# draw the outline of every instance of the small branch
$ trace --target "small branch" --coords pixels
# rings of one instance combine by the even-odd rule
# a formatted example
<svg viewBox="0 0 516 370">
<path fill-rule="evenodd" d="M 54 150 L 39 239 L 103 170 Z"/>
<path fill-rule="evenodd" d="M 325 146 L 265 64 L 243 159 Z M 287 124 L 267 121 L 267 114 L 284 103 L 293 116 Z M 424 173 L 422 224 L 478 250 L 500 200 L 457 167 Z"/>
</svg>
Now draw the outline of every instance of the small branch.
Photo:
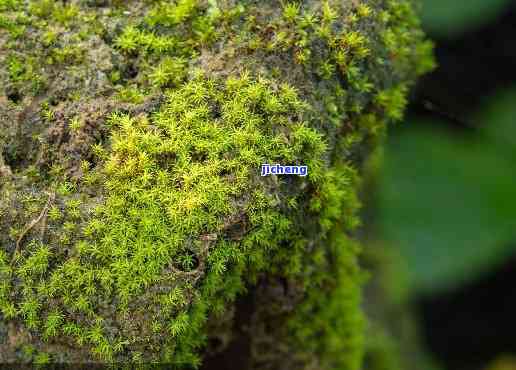
<svg viewBox="0 0 516 370">
<path fill-rule="evenodd" d="M 51 205 L 55 199 L 55 193 L 53 192 L 51 193 L 47 193 L 49 197 L 47 202 L 45 206 L 41 212 L 38 217 L 33 220 L 27 225 L 18 238 L 16 243 L 16 247 L 13 254 L 11 261 L 11 265 L 12 265 L 16 256 L 20 252 L 21 243 L 26 234 L 42 220 L 46 215 Z"/>
</svg>

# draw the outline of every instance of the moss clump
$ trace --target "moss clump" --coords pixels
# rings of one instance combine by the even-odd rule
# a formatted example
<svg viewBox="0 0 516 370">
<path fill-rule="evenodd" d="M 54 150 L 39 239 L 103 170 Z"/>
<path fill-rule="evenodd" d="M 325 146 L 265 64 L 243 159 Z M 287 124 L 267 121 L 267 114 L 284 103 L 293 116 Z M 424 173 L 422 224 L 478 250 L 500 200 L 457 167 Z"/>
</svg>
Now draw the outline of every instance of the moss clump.
<svg viewBox="0 0 516 370">
<path fill-rule="evenodd" d="M 432 68 L 431 45 L 425 41 L 410 2 L 393 0 L 378 2 L 311 1 L 297 2 L 210 1 L 72 2 L 0 0 L 1 69 L 0 80 L 5 87 L 0 100 L 0 186 L 3 194 L 0 200 L 0 362 L 167 362 L 175 368 L 194 368 L 240 341 L 248 344 L 248 368 L 319 369 L 360 369 L 364 346 L 364 318 L 359 306 L 364 275 L 357 262 L 360 248 L 352 235 L 360 223 L 358 194 L 361 164 L 383 137 L 387 122 L 401 118 L 409 86 L 418 75 Z M 260 177 L 261 163 L 308 165 L 308 177 Z M 236 297 L 254 301 L 246 322 L 242 323 Z"/>
</svg>

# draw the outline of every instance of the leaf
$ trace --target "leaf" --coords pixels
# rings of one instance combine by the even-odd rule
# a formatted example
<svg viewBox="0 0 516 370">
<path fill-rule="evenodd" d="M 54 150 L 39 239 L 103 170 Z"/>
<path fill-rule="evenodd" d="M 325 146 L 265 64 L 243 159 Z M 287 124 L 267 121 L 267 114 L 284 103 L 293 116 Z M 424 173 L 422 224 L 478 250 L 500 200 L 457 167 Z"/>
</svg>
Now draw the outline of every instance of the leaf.
<svg viewBox="0 0 516 370">
<path fill-rule="evenodd" d="M 381 232 L 388 242 L 398 246 L 409 265 L 413 288 L 420 292 L 452 287 L 474 278 L 514 252 L 515 244 L 509 242 L 516 237 L 516 122 L 514 118 L 516 114 L 516 92 L 508 92 L 490 101 L 479 117 L 485 128 L 471 138 L 439 129 L 445 125 L 427 121 L 425 125 L 408 123 L 409 127 L 391 140 L 386 149 L 386 158 L 380 181 L 379 207 Z"/>
<path fill-rule="evenodd" d="M 510 0 L 479 0 L 461 1 L 439 0 L 422 0 L 422 10 L 421 15 L 424 28 L 433 35 L 446 38 L 455 36 L 468 30 L 490 22 L 494 18 L 498 16 L 510 2 Z"/>
</svg>

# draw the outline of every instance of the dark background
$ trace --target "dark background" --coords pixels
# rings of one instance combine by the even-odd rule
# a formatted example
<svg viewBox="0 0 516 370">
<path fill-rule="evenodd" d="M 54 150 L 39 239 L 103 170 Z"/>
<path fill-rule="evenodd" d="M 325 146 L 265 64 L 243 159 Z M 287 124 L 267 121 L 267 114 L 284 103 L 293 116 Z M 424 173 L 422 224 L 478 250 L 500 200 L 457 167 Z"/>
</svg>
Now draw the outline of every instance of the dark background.
<svg viewBox="0 0 516 370">
<path fill-rule="evenodd" d="M 411 125 L 441 125 L 452 135 L 474 135 L 482 126 L 489 125 L 490 121 L 479 121 L 471 117 L 471 111 L 480 106 L 486 97 L 516 85 L 516 3 L 508 3 L 501 13 L 479 25 L 471 25 L 457 35 L 436 34 L 429 30 L 429 34 L 436 44 L 435 52 L 438 68 L 420 81 L 414 94 L 407 118 Z M 516 355 L 516 253 L 511 252 L 502 261 L 495 264 L 482 274 L 472 276 L 465 282 L 448 289 L 441 289 L 435 292 L 415 292 L 410 299 L 418 317 L 423 344 L 439 365 L 446 370 L 474 370 L 487 369 L 499 356 Z M 411 127 L 403 124 L 397 126 L 389 133 L 393 140 Z M 506 173 L 509 178 L 516 179 L 516 173 Z M 468 2 L 464 1 L 464 6 L 468 7 Z"/>
</svg>

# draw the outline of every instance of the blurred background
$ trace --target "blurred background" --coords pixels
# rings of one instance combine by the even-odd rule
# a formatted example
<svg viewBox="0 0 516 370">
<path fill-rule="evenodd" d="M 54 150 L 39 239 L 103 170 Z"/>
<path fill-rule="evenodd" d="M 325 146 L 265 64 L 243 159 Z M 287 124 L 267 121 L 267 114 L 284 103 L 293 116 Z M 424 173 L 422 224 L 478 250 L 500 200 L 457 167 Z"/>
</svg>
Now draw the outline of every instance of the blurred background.
<svg viewBox="0 0 516 370">
<path fill-rule="evenodd" d="M 435 43 L 438 68 L 421 80 L 416 89 L 405 120 L 391 128 L 385 151 L 370 164 L 372 174 L 366 178 L 365 238 L 367 247 L 364 256 L 365 264 L 374 271 L 367 287 L 365 305 L 371 319 L 366 369 L 467 370 L 516 370 L 516 2 L 508 0 L 422 0 L 421 12 L 424 28 Z"/>
</svg>

